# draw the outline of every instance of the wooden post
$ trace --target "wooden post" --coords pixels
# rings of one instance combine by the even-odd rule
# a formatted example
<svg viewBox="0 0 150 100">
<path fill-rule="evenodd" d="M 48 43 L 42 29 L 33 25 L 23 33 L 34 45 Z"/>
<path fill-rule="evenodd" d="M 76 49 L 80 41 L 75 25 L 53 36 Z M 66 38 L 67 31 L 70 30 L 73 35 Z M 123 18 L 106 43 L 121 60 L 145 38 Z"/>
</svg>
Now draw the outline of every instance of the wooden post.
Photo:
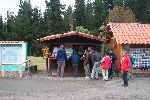
<svg viewBox="0 0 150 100">
<path fill-rule="evenodd" d="M 19 64 L 19 78 L 22 78 L 22 64 Z"/>
<path fill-rule="evenodd" d="M 2 64 L 2 76 L 4 79 L 4 72 L 5 74 L 4 68 L 4 64 Z"/>
<path fill-rule="evenodd" d="M 48 58 L 44 59 L 46 60 L 46 71 L 48 74 Z"/>
<path fill-rule="evenodd" d="M 50 65 L 49 61 L 50 59 L 48 57 L 48 74 L 50 71 Z"/>
</svg>

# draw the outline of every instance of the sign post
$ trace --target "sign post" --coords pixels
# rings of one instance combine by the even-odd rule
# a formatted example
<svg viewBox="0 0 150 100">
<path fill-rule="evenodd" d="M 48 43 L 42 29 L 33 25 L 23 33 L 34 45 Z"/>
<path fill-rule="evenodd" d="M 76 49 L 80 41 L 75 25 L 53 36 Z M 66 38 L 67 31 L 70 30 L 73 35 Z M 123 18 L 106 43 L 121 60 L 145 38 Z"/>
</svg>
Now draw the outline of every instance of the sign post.
<svg viewBox="0 0 150 100">
<path fill-rule="evenodd" d="M 4 69 L 4 64 L 2 64 L 2 76 L 4 79 L 4 72 L 5 74 Z"/>
<path fill-rule="evenodd" d="M 19 78 L 22 78 L 22 64 L 19 64 Z"/>
</svg>

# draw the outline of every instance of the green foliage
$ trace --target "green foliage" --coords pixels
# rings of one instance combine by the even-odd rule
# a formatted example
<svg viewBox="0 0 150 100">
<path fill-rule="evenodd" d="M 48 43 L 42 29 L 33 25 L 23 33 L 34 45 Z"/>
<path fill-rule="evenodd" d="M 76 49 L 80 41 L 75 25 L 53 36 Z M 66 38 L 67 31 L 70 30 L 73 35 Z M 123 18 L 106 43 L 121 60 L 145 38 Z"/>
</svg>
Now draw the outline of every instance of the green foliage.
<svg viewBox="0 0 150 100">
<path fill-rule="evenodd" d="M 136 18 L 138 22 L 146 23 L 150 23 L 150 0 L 129 0 L 128 6 L 131 8 L 134 13 Z"/>
<path fill-rule="evenodd" d="M 64 15 L 64 26 L 65 32 L 69 31 L 73 31 L 74 27 L 73 22 L 73 11 L 71 6 L 69 6 Z"/>
<path fill-rule="evenodd" d="M 94 29 L 90 31 L 91 36 L 92 35 L 99 36 L 99 33 L 97 29 Z"/>
<path fill-rule="evenodd" d="M 61 9 L 63 9 L 63 5 L 61 5 L 59 0 L 50 0 L 50 2 L 46 1 L 46 7 L 47 5 L 46 13 L 47 13 L 46 15 L 47 19 L 46 20 L 47 24 L 46 22 L 47 26 L 47 29 L 48 27 L 47 33 L 52 34 L 56 34 L 65 32 L 64 31 L 63 23 L 64 25 L 63 20 L 63 19 L 61 15 L 62 13 Z"/>
<path fill-rule="evenodd" d="M 99 36 L 103 38 L 106 38 L 107 36 L 106 31 L 107 33 L 107 29 L 105 25 L 103 25 L 99 28 L 100 32 Z"/>
<path fill-rule="evenodd" d="M 99 51 L 102 57 L 105 56 L 105 53 L 110 50 L 110 44 L 106 43 L 102 43 L 104 44 L 100 44 L 98 47 L 98 53 Z"/>
<path fill-rule="evenodd" d="M 75 0 L 75 5 L 74 18 L 74 22 L 76 27 L 79 26 L 85 26 L 86 13 L 85 12 L 85 0 Z"/>
<path fill-rule="evenodd" d="M 104 23 L 108 14 L 107 3 L 103 0 L 95 0 L 94 5 L 94 21 L 95 19 L 94 24 L 96 25 L 94 25 L 97 30 L 98 30 L 100 26 Z"/>
<path fill-rule="evenodd" d="M 0 40 L 2 40 L 2 36 L 3 28 L 3 20 L 1 14 L 0 17 Z"/>
<path fill-rule="evenodd" d="M 137 18 L 138 23 L 139 22 L 146 23 L 150 23 L 150 0 L 96 0 L 93 2 L 89 0 L 85 4 L 85 0 L 75 0 L 75 7 L 74 11 L 70 5 L 65 11 L 64 6 L 65 5 L 60 4 L 60 0 L 51 0 L 45 1 L 46 7 L 46 11 L 42 14 L 41 10 L 37 7 L 33 8 L 31 5 L 30 0 L 20 0 L 18 15 L 14 16 L 13 12 L 9 11 L 7 11 L 7 17 L 5 21 L 4 22 L 1 15 L 0 18 L 0 40 L 14 40 L 14 41 L 18 40 L 27 41 L 28 43 L 29 50 L 29 55 L 40 55 L 41 53 L 41 47 L 39 43 L 36 39 L 52 34 L 55 34 L 62 33 L 75 30 L 81 32 L 98 36 L 100 36 L 103 38 L 107 38 L 107 39 L 111 38 L 111 35 L 105 33 L 107 29 L 106 25 L 108 21 L 113 22 L 135 22 Z M 110 47 L 106 43 L 101 45 L 100 47 L 103 53 L 104 52 L 106 47 Z"/>
<path fill-rule="evenodd" d="M 19 6 L 20 8 L 17 16 L 16 17 L 14 25 L 14 31 L 19 34 L 19 40 L 29 41 L 27 42 L 29 42 L 32 36 L 31 35 L 32 18 L 32 14 L 33 10 L 31 6 L 30 2 L 26 1 L 22 2 L 24 1 L 20 0 L 20 4 Z"/>
<path fill-rule="evenodd" d="M 91 33 L 87 30 L 89 29 L 86 29 L 82 26 L 78 26 L 77 28 L 76 26 L 76 31 L 78 32 L 87 33 L 85 34 L 89 34 Z"/>
<path fill-rule="evenodd" d="M 130 0 L 114 0 L 114 4 L 117 6 L 126 7 L 128 5 L 128 1 Z"/>
<path fill-rule="evenodd" d="M 108 22 L 111 22 L 122 23 L 120 22 L 125 23 L 132 22 L 136 22 L 136 19 L 134 14 L 127 6 L 126 8 L 118 6 L 114 6 L 113 10 L 111 11 L 110 12 L 108 16 Z"/>
<path fill-rule="evenodd" d="M 107 10 L 109 11 L 113 9 L 114 5 L 114 0 L 104 0 L 106 4 Z"/>
<path fill-rule="evenodd" d="M 91 3 L 91 0 L 88 0 L 86 6 L 86 28 L 91 31 L 94 29 L 94 20 L 93 9 L 94 11 L 93 7 L 93 3 Z"/>
</svg>

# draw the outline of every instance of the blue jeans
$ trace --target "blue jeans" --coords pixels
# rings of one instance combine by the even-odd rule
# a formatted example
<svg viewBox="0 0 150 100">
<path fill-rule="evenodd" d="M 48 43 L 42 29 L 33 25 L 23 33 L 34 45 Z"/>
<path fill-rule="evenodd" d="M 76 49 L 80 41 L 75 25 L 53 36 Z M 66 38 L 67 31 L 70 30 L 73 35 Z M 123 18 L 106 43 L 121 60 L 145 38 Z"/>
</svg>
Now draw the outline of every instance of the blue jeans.
<svg viewBox="0 0 150 100">
<path fill-rule="evenodd" d="M 76 78 L 77 76 L 78 68 L 78 64 L 72 64 L 73 70 L 73 77 Z"/>
<path fill-rule="evenodd" d="M 99 65 L 98 67 L 98 62 L 95 62 L 92 70 L 91 77 L 91 78 L 95 78 L 98 79 L 98 69 Z"/>
<path fill-rule="evenodd" d="M 124 85 L 127 85 L 128 87 L 128 79 L 127 74 L 128 72 L 127 71 L 123 71 L 123 77 Z"/>
<path fill-rule="evenodd" d="M 115 64 L 111 64 L 111 68 L 109 69 L 109 73 L 108 77 L 111 78 L 113 78 L 114 73 L 115 69 Z"/>
<path fill-rule="evenodd" d="M 131 74 L 133 74 L 133 70 L 134 70 L 133 66 L 131 64 L 130 71 L 128 73 L 128 79 L 130 79 L 128 80 L 133 79 L 133 75 Z"/>
<path fill-rule="evenodd" d="M 64 75 L 64 73 L 65 61 L 57 61 L 58 66 L 57 71 L 59 76 L 63 77 Z"/>
</svg>

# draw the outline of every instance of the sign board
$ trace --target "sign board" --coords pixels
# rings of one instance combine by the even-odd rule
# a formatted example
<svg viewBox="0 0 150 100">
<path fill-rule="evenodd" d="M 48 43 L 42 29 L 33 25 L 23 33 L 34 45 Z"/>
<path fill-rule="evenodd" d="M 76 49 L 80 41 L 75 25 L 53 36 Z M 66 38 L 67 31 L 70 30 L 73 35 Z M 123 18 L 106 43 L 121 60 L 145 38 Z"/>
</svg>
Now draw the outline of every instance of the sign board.
<svg viewBox="0 0 150 100">
<path fill-rule="evenodd" d="M 2 64 L 21 64 L 22 62 L 22 50 L 21 45 L 14 45 L 10 46 L 6 45 L 4 46 L 2 46 L 2 51 L 1 49 L 2 54 L 1 52 L 3 59 L 2 60 Z"/>
<path fill-rule="evenodd" d="M 134 67 L 150 67 L 150 48 L 132 48 L 130 49 L 132 54 L 135 59 L 135 62 Z"/>
<path fill-rule="evenodd" d="M 22 42 L 17 44 L 16 43 L 12 44 L 14 43 L 8 43 L 4 44 L 6 43 L 1 43 L 0 46 L 0 71 L 2 71 L 2 63 L 4 66 L 4 70 L 7 71 L 18 71 L 19 69 L 19 65 L 22 65 L 22 71 L 25 71 L 25 69 L 27 65 L 25 62 L 26 62 L 27 58 L 27 44 L 26 42 Z"/>
<path fill-rule="evenodd" d="M 43 53 L 43 58 L 45 58 L 43 59 L 48 58 L 49 52 L 49 48 L 46 46 L 45 45 L 42 49 Z"/>
</svg>

